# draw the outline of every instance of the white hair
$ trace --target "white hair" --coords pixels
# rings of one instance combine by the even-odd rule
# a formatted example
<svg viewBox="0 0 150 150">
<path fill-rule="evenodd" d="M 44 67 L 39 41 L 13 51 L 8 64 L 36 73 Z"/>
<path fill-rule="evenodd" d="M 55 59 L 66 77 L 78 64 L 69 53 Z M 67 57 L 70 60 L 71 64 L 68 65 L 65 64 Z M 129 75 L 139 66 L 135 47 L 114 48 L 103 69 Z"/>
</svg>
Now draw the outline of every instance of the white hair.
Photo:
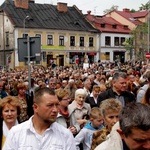
<svg viewBox="0 0 150 150">
<path fill-rule="evenodd" d="M 87 94 L 86 94 L 85 90 L 80 88 L 81 89 L 77 89 L 75 93 L 75 100 L 78 95 L 83 95 L 85 98 Z"/>
</svg>

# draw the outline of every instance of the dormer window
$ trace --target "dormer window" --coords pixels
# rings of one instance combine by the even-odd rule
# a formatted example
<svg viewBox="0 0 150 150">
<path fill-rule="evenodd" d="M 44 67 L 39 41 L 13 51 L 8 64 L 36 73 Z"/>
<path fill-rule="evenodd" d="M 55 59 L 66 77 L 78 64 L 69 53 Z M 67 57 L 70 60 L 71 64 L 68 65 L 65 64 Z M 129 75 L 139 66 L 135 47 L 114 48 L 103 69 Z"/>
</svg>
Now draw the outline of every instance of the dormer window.
<svg viewBox="0 0 150 150">
<path fill-rule="evenodd" d="M 100 25 L 102 26 L 100 27 L 105 28 L 105 24 L 104 23 Z"/>
<path fill-rule="evenodd" d="M 124 29 L 128 29 L 128 26 L 126 25 L 124 25 Z"/>
<path fill-rule="evenodd" d="M 115 30 L 117 27 L 116 23 L 115 25 L 112 25 L 112 26 Z"/>
</svg>

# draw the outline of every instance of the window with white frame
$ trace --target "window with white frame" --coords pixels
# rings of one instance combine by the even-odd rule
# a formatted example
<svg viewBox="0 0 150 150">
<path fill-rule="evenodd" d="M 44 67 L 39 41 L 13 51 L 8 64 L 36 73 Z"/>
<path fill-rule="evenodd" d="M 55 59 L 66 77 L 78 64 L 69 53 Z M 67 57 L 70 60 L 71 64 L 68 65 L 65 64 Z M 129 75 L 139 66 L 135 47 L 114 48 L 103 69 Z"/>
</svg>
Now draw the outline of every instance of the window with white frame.
<svg viewBox="0 0 150 150">
<path fill-rule="evenodd" d="M 64 46 L 64 36 L 59 36 L 59 46 Z"/>
<path fill-rule="evenodd" d="M 47 35 L 47 45 L 53 45 L 53 35 Z"/>
<path fill-rule="evenodd" d="M 114 44 L 115 46 L 119 46 L 119 37 L 115 37 L 114 40 Z"/>
<path fill-rule="evenodd" d="M 94 41 L 93 37 L 89 37 L 89 47 L 93 47 L 94 43 L 93 45 Z"/>
<path fill-rule="evenodd" d="M 84 46 L 84 37 L 80 37 L 80 45 L 81 47 Z"/>
<path fill-rule="evenodd" d="M 111 37 L 110 36 L 106 36 L 105 39 L 105 46 L 110 46 L 111 44 Z"/>
<path fill-rule="evenodd" d="M 75 36 L 70 36 L 70 46 L 75 46 Z"/>
<path fill-rule="evenodd" d="M 125 42 L 125 37 L 121 37 L 121 46 L 125 46 L 124 45 L 123 43 Z"/>
</svg>

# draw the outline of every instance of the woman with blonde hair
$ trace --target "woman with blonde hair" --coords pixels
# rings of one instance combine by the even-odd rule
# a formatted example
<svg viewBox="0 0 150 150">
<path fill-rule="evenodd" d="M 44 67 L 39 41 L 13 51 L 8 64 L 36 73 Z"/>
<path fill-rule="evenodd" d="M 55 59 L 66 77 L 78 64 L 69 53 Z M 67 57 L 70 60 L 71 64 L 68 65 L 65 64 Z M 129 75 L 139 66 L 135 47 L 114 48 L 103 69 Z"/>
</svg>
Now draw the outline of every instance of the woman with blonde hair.
<svg viewBox="0 0 150 150">
<path fill-rule="evenodd" d="M 1 115 L 0 124 L 0 148 L 2 149 L 3 146 L 6 138 L 10 129 L 14 126 L 18 124 L 18 119 L 17 119 L 20 114 L 21 110 L 20 104 L 17 98 L 13 96 L 8 96 L 6 97 L 1 100 L 0 101 L 0 117 Z"/>
<path fill-rule="evenodd" d="M 73 135 L 75 135 L 79 132 L 80 128 L 76 118 L 75 117 L 73 112 L 69 109 L 68 108 L 69 103 L 71 99 L 70 98 L 68 92 L 64 89 L 60 88 L 62 89 L 58 89 L 56 92 L 57 98 L 58 96 L 59 104 L 59 109 L 58 107 L 59 112 L 57 116 L 56 122 L 57 122 L 62 125 L 66 128 L 67 128 L 71 131 Z"/>
<path fill-rule="evenodd" d="M 118 117 L 120 112 L 122 108 L 122 104 L 119 100 L 114 98 L 109 98 L 111 99 L 107 99 L 101 102 L 100 107 L 101 113 L 103 117 L 104 121 L 104 124 L 105 128 L 94 133 L 92 139 L 92 143 L 91 150 L 93 150 L 100 144 L 104 141 L 105 141 L 107 136 L 110 132 L 113 126 L 118 120 L 119 119 Z"/>
</svg>

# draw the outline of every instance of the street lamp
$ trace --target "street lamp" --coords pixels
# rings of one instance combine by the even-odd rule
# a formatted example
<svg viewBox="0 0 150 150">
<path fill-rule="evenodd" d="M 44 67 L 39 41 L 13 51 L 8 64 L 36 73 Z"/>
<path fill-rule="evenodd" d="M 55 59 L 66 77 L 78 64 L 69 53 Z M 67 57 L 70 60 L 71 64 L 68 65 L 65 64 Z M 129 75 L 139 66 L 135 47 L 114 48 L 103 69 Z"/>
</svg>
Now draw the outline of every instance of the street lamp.
<svg viewBox="0 0 150 150">
<path fill-rule="evenodd" d="M 27 55 L 28 61 L 28 82 L 29 86 L 28 84 L 29 91 L 29 95 L 30 95 L 31 83 L 31 74 L 30 61 L 30 38 L 27 34 L 27 38 L 25 36 L 25 28 L 26 20 L 30 21 L 28 20 L 32 19 L 28 16 L 27 15 L 23 21 L 23 27 L 24 29 L 23 38 L 27 39 L 27 54 L 28 56 Z"/>
<path fill-rule="evenodd" d="M 26 21 L 27 19 L 29 22 L 30 18 L 29 16 L 26 16 L 23 21 L 23 30 L 24 28 L 23 35 L 24 39 L 25 37 L 25 33 Z"/>
</svg>

